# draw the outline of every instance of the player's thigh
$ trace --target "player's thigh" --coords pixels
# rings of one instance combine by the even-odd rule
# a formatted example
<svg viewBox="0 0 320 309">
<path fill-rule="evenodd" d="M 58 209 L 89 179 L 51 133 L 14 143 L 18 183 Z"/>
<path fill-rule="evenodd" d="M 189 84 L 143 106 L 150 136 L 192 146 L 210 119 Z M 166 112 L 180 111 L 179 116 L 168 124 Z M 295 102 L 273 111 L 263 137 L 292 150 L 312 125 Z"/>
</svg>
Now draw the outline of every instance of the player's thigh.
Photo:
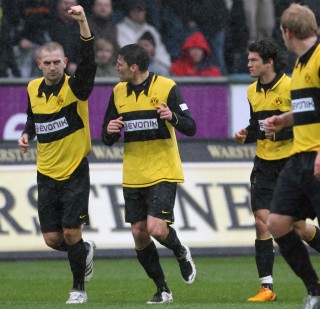
<svg viewBox="0 0 320 309">
<path fill-rule="evenodd" d="M 305 190 L 303 188 L 302 183 L 304 172 L 304 165 L 299 162 L 299 158 L 293 157 L 288 162 L 283 169 L 278 178 L 277 185 L 274 191 L 273 198 L 271 204 L 271 213 L 293 217 L 298 220 L 308 218 L 312 216 L 313 212 L 311 205 L 307 198 Z"/>
<path fill-rule="evenodd" d="M 161 182 L 153 186 L 149 187 L 147 198 L 148 215 L 165 221 L 169 224 L 174 223 L 174 207 L 176 195 L 177 187 L 177 183 L 165 182 Z"/>
<path fill-rule="evenodd" d="M 133 224 L 138 223 L 136 222 L 146 221 L 147 217 L 146 191 L 148 189 L 144 188 L 132 188 L 124 187 L 123 190 L 123 194 L 125 202 L 125 221 L 130 223 Z"/>
<path fill-rule="evenodd" d="M 88 165 L 87 160 L 84 160 L 79 166 L 70 178 L 64 184 L 61 190 L 60 200 L 63 210 L 62 224 L 64 228 L 76 228 L 84 224 L 89 224 L 89 215 L 88 211 L 90 188 L 90 184 L 89 169 Z"/>
</svg>

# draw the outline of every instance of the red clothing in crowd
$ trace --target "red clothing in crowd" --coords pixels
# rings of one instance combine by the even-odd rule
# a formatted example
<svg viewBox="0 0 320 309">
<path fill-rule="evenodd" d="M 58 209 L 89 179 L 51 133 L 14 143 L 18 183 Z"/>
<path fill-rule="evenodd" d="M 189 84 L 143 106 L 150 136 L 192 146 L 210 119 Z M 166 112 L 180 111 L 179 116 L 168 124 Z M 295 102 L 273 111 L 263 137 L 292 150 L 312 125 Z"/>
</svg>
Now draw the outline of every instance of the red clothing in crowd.
<svg viewBox="0 0 320 309">
<path fill-rule="evenodd" d="M 210 64 L 208 59 L 210 55 L 211 51 L 210 47 L 204 35 L 200 32 L 195 32 L 188 37 L 182 46 L 181 53 L 181 58 L 173 62 L 171 68 L 171 74 L 178 76 L 220 76 L 222 75 L 218 68 Z M 200 48 L 204 50 L 204 58 L 202 62 L 195 64 L 191 58 L 188 53 L 189 48 Z"/>
</svg>

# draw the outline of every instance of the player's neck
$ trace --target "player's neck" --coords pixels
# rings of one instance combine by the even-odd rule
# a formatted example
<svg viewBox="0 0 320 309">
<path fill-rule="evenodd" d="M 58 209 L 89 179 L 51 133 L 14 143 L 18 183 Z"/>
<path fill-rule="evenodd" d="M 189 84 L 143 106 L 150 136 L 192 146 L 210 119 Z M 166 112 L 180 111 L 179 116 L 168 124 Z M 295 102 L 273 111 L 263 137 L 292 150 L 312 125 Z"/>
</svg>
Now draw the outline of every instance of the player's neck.
<svg viewBox="0 0 320 309">
<path fill-rule="evenodd" d="M 294 53 L 299 57 L 303 56 L 306 52 L 307 53 L 310 48 L 316 43 L 317 39 L 317 37 L 315 36 L 302 40 L 297 40 L 295 44 L 294 45 Z"/>
<path fill-rule="evenodd" d="M 273 71 L 271 71 L 263 75 L 259 78 L 260 83 L 263 84 L 268 84 L 272 82 L 276 76 L 277 74 Z"/>
<path fill-rule="evenodd" d="M 146 72 L 142 72 L 136 75 L 134 81 L 131 83 L 134 85 L 138 85 L 142 83 L 147 79 L 149 75 L 149 71 L 144 71 Z"/>
</svg>

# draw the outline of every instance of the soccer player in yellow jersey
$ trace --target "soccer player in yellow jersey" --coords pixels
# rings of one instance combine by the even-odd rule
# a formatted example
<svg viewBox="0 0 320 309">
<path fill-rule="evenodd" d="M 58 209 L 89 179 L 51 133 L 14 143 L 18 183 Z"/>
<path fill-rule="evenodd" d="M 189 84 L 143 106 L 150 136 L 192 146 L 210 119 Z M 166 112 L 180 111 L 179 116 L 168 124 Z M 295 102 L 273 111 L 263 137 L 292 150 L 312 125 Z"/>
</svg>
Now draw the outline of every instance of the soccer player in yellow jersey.
<svg viewBox="0 0 320 309">
<path fill-rule="evenodd" d="M 283 73 L 286 65 L 286 54 L 272 38 L 263 38 L 249 45 L 248 62 L 248 67 L 251 77 L 258 79 L 247 88 L 248 99 L 250 106 L 250 124 L 245 128 L 235 133 L 235 139 L 239 144 L 257 142 L 256 154 L 250 179 L 251 187 L 251 205 L 255 220 L 256 235 L 255 246 L 255 258 L 261 286 L 258 294 L 247 300 L 253 302 L 261 302 L 278 300 L 273 288 L 273 278 L 274 250 L 272 238 L 267 226 L 267 220 L 270 213 L 270 205 L 278 176 L 289 156 L 293 139 L 292 128 L 287 128 L 274 135 L 271 140 L 266 137 L 262 120 L 273 115 L 279 115 L 291 110 L 290 89 L 291 78 Z M 320 229 L 311 224 L 307 224 L 304 217 L 299 217 L 295 223 L 295 227 L 301 238 L 308 242 L 314 249 L 320 251 Z"/>
<path fill-rule="evenodd" d="M 175 230 L 170 226 L 174 221 L 174 204 L 176 195 L 177 183 L 182 183 L 184 179 L 176 137 L 175 130 L 189 136 L 195 135 L 196 125 L 186 103 L 182 98 L 174 81 L 164 77 L 148 71 L 149 57 L 146 51 L 137 44 L 130 44 L 121 48 L 115 67 L 120 77 L 120 82 L 114 87 L 105 116 L 102 129 L 102 138 L 104 143 L 110 146 L 119 139 L 122 131 L 124 138 L 123 183 L 123 191 L 125 202 L 125 220 L 130 223 L 138 260 L 157 287 L 157 291 L 148 304 L 159 304 L 172 302 L 173 298 L 165 279 L 159 260 L 157 249 L 151 237 L 155 239 L 162 245 L 172 250 L 179 263 L 181 274 L 186 284 L 192 284 L 196 276 L 196 269 L 189 248 L 181 243 Z"/>
<path fill-rule="evenodd" d="M 294 271 L 302 280 L 307 290 L 308 295 L 302 308 L 320 308 L 320 289 L 319 278 L 312 265 L 306 248 L 297 233 L 292 227 L 295 220 L 301 216 L 312 218 L 316 216 L 320 219 L 320 90 L 320 46 L 317 35 L 317 23 L 314 13 L 306 6 L 298 4 L 292 4 L 281 14 L 280 27 L 285 44 L 288 50 L 294 52 L 298 57 L 294 68 L 290 87 L 292 104 L 292 111 L 283 114 L 270 117 L 264 120 L 264 126 L 267 137 L 271 138 L 277 132 L 288 126 L 293 126 L 293 133 L 294 137 L 293 144 L 289 159 L 279 176 L 271 206 L 271 213 L 268 218 L 268 223 L 269 230 L 278 244 L 283 257 Z"/>
<path fill-rule="evenodd" d="M 83 8 L 79 6 L 72 6 L 68 11 L 69 15 L 79 22 L 82 60 L 77 68 L 74 76 L 67 76 L 64 72 L 67 62 L 62 45 L 55 42 L 48 42 L 40 47 L 38 65 L 44 76 L 31 81 L 28 85 L 28 99 L 27 122 L 22 135 L 18 141 L 19 148 L 25 153 L 29 147 L 29 141 L 37 136 L 37 172 L 38 194 L 38 211 L 41 230 L 46 244 L 53 249 L 67 252 L 70 265 L 73 276 L 73 286 L 66 304 L 75 304 L 87 302 L 87 296 L 83 282 L 92 279 L 93 269 L 92 264 L 95 246 L 93 241 L 84 242 L 82 238 L 82 224 L 89 224 L 88 205 L 90 186 L 88 161 L 86 157 L 91 150 L 88 113 L 88 98 L 93 88 L 96 69 L 94 54 L 93 36 L 90 31 Z"/>
</svg>

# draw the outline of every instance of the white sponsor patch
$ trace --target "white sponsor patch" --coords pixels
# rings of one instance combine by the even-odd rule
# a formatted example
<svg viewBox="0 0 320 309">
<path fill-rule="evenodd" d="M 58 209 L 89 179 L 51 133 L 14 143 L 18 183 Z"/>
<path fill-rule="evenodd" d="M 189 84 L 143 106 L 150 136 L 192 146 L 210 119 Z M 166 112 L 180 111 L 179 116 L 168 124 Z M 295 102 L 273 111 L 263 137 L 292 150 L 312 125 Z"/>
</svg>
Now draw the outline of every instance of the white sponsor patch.
<svg viewBox="0 0 320 309">
<path fill-rule="evenodd" d="M 261 131 L 265 131 L 263 123 L 264 123 L 264 120 L 258 120 L 259 126 Z"/>
<path fill-rule="evenodd" d="M 188 110 L 188 107 L 186 103 L 183 103 L 179 105 L 182 111 L 187 110 Z"/>
<path fill-rule="evenodd" d="M 314 111 L 315 109 L 315 107 L 314 102 L 312 97 L 310 97 L 306 98 L 296 99 L 292 100 L 292 109 L 294 113 L 305 112 L 310 111 Z"/>
<path fill-rule="evenodd" d="M 55 120 L 51 122 L 43 123 L 35 123 L 35 127 L 37 135 L 38 134 L 45 134 L 57 131 L 62 130 L 68 127 L 70 127 L 69 126 L 65 117 L 62 117 L 62 118 Z"/>
<path fill-rule="evenodd" d="M 154 119 L 142 119 L 127 121 L 124 122 L 124 130 L 125 132 L 129 132 L 143 130 L 149 130 L 158 129 L 158 123 L 156 118 L 152 118 Z"/>
</svg>

